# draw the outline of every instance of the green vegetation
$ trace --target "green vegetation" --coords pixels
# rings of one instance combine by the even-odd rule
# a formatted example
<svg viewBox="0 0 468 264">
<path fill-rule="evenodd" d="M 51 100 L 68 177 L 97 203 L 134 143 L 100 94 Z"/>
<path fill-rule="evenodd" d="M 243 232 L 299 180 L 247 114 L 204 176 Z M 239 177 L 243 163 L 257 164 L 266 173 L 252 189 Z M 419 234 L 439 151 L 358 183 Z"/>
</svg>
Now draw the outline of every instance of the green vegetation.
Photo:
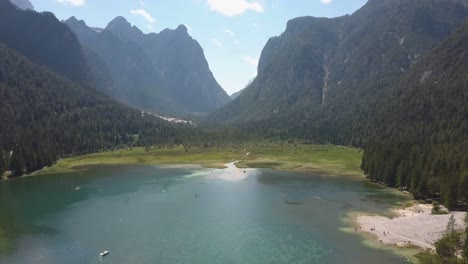
<svg viewBox="0 0 468 264">
<path fill-rule="evenodd" d="M 54 165 L 36 173 L 39 174 L 69 171 L 83 166 L 103 164 L 200 164 L 207 167 L 222 168 L 223 164 L 234 161 L 241 161 L 237 166 L 247 168 L 270 168 L 282 170 L 290 170 L 315 173 L 323 173 L 333 175 L 340 175 L 363 176 L 359 167 L 362 151 L 358 149 L 335 146 L 325 146 L 273 143 L 248 144 L 233 146 L 203 148 L 197 147 L 183 147 L 165 148 L 153 147 L 124 149 L 61 159 Z"/>
<path fill-rule="evenodd" d="M 440 264 L 463 263 L 468 263 L 468 226 L 464 232 L 457 232 L 455 229 L 455 220 L 452 214 L 447 225 L 447 234 L 442 238 L 435 243 L 436 251 L 434 255 L 430 252 L 424 252 L 417 255 L 416 256 L 419 260 L 421 264 Z M 468 221 L 464 220 L 466 221 L 468 225 Z M 468 212 L 467 215 L 468 218 Z"/>
<path fill-rule="evenodd" d="M 433 201 L 433 207 L 431 213 L 434 215 L 443 215 L 448 214 L 448 212 L 442 208 L 438 202 L 437 201 Z"/>
</svg>

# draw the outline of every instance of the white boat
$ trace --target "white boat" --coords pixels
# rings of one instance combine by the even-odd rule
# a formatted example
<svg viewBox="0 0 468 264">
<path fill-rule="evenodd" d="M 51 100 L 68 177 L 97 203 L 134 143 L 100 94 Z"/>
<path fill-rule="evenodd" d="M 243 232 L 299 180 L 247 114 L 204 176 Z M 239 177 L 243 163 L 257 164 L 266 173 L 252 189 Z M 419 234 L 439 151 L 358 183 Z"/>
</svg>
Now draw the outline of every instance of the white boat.
<svg viewBox="0 0 468 264">
<path fill-rule="evenodd" d="M 80 189 L 80 187 L 78 185 L 75 189 L 75 191 L 79 191 Z"/>
<path fill-rule="evenodd" d="M 106 251 L 101 252 L 100 255 L 101 257 L 106 256 L 110 253 L 110 252 L 106 250 Z"/>
</svg>

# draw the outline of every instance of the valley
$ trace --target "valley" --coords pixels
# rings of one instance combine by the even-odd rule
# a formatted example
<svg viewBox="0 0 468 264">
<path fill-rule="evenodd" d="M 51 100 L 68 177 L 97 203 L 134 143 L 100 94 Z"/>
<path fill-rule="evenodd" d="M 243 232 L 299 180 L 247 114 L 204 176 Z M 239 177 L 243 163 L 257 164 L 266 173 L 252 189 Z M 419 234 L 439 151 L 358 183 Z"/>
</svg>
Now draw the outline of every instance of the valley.
<svg viewBox="0 0 468 264">
<path fill-rule="evenodd" d="M 130 3 L 125 0 L 114 11 L 103 7 L 104 2 L 72 1 L 0 0 L 0 263 L 81 263 L 124 263 L 141 255 L 141 263 L 184 263 L 192 257 L 195 263 L 407 263 L 465 263 L 468 259 L 468 177 L 468 0 L 369 0 L 356 7 L 337 1 L 295 2 L 290 10 L 279 0 L 276 7 L 253 0 L 242 0 L 243 9 L 225 10 L 236 2 L 200 0 L 183 7 L 180 1 L 157 3 Z M 95 253 L 109 250 L 111 255 L 98 259 Z M 121 231 L 106 229 L 105 222 Z M 155 243 L 158 253 L 147 247 Z M 405 232 L 415 237 L 405 241 Z M 94 12 L 98 6 L 105 16 Z M 285 30 L 278 34 L 279 23 Z M 98 235 L 101 230 L 109 239 Z M 165 12 L 177 7 L 178 12 Z M 259 57 L 251 56 L 257 50 Z"/>
</svg>

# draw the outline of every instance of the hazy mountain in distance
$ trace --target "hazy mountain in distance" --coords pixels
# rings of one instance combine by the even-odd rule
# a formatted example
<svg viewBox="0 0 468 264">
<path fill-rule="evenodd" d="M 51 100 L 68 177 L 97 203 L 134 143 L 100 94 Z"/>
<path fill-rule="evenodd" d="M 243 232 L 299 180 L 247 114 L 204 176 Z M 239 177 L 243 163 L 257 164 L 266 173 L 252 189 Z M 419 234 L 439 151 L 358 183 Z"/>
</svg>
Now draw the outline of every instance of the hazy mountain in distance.
<svg viewBox="0 0 468 264">
<path fill-rule="evenodd" d="M 77 34 L 82 45 L 99 55 L 106 64 L 112 77 L 116 90 L 107 94 L 141 109 L 166 114 L 209 113 L 221 107 L 231 99 L 215 80 L 209 68 L 200 45 L 188 35 L 186 27 L 181 25 L 175 30 L 166 29 L 159 33 L 145 34 L 122 17 L 118 17 L 111 21 L 105 29 L 97 31 L 87 26 L 84 21 L 80 21 L 73 17 L 64 22 Z"/>
<path fill-rule="evenodd" d="M 106 94 L 135 107 L 148 111 L 179 114 L 190 111 L 178 104 L 162 89 L 162 82 L 154 67 L 152 62 L 141 48 L 134 43 L 121 41 L 118 37 L 108 30 L 96 31 L 95 29 L 88 27 L 84 21 L 72 17 L 64 22 L 75 32 L 86 52 L 88 62 L 96 74 L 102 80 L 100 88 Z"/>
<path fill-rule="evenodd" d="M 203 50 L 199 43 L 189 35 L 185 26 L 181 24 L 176 30 L 166 29 L 158 33 L 143 34 L 137 27 L 133 26 L 122 17 L 116 17 L 105 29 L 113 33 L 123 41 L 129 43 L 134 43 L 143 49 L 153 64 L 162 81 L 162 88 L 171 95 L 174 100 L 191 111 L 205 113 L 211 112 L 226 104 L 230 99 L 226 92 L 222 89 L 215 79 L 205 58 Z"/>
<path fill-rule="evenodd" d="M 32 4 L 29 0 L 10 0 L 11 2 L 21 9 L 26 10 L 34 10 L 34 8 Z"/>
</svg>

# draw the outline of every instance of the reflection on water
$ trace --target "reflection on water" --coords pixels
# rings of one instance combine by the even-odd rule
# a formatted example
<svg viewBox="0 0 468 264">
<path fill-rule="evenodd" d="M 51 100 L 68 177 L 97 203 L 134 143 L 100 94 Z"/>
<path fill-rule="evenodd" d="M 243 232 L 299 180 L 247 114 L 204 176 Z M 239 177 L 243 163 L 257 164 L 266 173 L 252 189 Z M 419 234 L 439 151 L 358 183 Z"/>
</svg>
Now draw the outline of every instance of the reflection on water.
<svg viewBox="0 0 468 264">
<path fill-rule="evenodd" d="M 0 263 L 203 263 L 405 263 L 402 259 L 387 252 L 364 247 L 356 236 L 339 231 L 343 224 L 340 219 L 351 210 L 366 210 L 382 212 L 402 198 L 385 189 L 369 186 L 359 181 L 336 177 L 329 178 L 317 176 L 268 170 L 241 170 L 232 165 L 225 170 L 207 169 L 198 167 L 112 166 L 92 168 L 75 173 L 26 178 L 0 184 Z M 110 254 L 101 261 L 97 255 L 104 250 L 110 250 Z"/>
</svg>

